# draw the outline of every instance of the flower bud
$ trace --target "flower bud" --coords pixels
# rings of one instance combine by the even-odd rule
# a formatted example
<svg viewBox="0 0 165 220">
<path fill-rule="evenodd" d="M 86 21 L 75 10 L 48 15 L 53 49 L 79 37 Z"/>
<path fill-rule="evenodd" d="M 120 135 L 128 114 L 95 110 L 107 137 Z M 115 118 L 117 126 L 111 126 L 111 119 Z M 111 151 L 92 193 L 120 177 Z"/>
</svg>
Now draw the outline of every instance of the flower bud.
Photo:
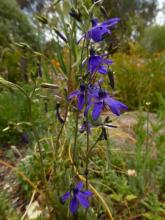
<svg viewBox="0 0 165 220">
<path fill-rule="evenodd" d="M 109 83 L 112 89 L 114 89 L 114 74 L 112 70 L 110 69 L 109 68 L 108 73 Z"/>
<path fill-rule="evenodd" d="M 79 10 L 78 8 L 77 10 L 73 8 L 72 7 L 70 13 L 69 11 L 70 16 L 77 20 L 79 22 L 81 22 L 81 19 L 82 15 L 80 11 Z"/>
</svg>

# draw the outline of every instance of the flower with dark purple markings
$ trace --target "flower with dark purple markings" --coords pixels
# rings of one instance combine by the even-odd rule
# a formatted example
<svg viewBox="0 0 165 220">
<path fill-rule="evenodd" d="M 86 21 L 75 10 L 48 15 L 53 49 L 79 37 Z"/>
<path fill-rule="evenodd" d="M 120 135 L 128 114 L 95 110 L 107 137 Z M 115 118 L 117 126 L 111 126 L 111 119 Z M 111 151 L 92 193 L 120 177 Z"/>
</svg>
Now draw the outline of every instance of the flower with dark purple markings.
<svg viewBox="0 0 165 220">
<path fill-rule="evenodd" d="M 108 69 L 108 65 L 111 65 L 112 64 L 112 60 L 110 60 L 106 58 L 103 57 L 107 55 L 95 55 L 95 52 L 92 50 L 91 49 L 91 54 L 88 60 L 87 69 L 88 67 L 88 72 L 90 72 L 92 74 L 96 73 L 94 72 L 99 72 L 101 74 L 107 74 Z"/>
<path fill-rule="evenodd" d="M 105 107 L 108 107 L 112 112 L 113 113 L 118 116 L 121 114 L 121 110 L 128 110 L 128 107 L 124 104 L 121 102 L 114 99 L 104 90 L 100 88 L 93 88 L 89 90 L 93 95 L 93 99 L 89 102 L 85 110 L 84 114 L 86 115 L 91 107 L 92 105 L 93 107 L 92 116 L 93 120 L 97 120 L 100 115 L 102 111 Z"/>
<path fill-rule="evenodd" d="M 106 106 L 110 108 L 110 109 L 115 115 L 119 116 L 121 114 L 121 110 L 128 110 L 128 107 L 121 102 L 116 100 L 109 96 L 107 92 L 101 89 L 100 89 L 94 103 L 93 111 L 92 112 L 92 116 L 94 120 L 98 120 L 96 119 L 100 116 L 101 112 Z"/>
<path fill-rule="evenodd" d="M 92 196 L 92 192 L 88 190 L 84 191 L 82 191 L 83 185 L 83 183 L 82 182 L 78 182 L 76 186 L 73 188 L 71 192 L 66 192 L 61 198 L 61 202 L 64 204 L 66 200 L 70 198 L 70 210 L 73 215 L 77 210 L 79 206 L 79 204 L 84 208 L 86 209 L 89 208 L 89 204 L 88 197 Z"/>
<path fill-rule="evenodd" d="M 99 42 L 102 41 L 105 35 L 108 34 L 110 35 L 111 33 L 110 28 L 115 25 L 115 24 L 119 22 L 120 19 L 119 18 L 115 18 L 109 19 L 101 23 L 99 23 L 97 18 L 93 18 L 95 19 L 92 19 L 92 28 L 89 29 L 87 33 L 83 34 L 79 41 L 78 40 L 78 44 L 83 38 L 91 39 L 95 42 Z"/>
</svg>

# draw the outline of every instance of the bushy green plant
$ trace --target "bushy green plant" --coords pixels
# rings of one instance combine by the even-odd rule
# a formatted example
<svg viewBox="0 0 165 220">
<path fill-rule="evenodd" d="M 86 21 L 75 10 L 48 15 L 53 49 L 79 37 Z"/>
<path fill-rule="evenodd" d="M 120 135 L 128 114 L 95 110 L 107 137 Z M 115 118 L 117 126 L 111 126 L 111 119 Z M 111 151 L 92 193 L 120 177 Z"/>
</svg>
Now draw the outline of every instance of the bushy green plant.
<svg viewBox="0 0 165 220">
<path fill-rule="evenodd" d="M 21 143 L 22 135 L 25 131 L 25 133 L 29 133 L 29 137 L 31 132 L 31 127 L 27 124 L 26 123 L 29 119 L 28 104 L 26 98 L 19 92 L 15 90 L 7 90 L 3 88 L 0 93 L 0 115 L 1 113 L 0 122 L 0 140 L 2 147 L 3 145 L 14 144 L 19 144 Z M 47 120 L 45 117 L 45 109 L 44 104 L 45 102 L 37 96 L 36 96 L 33 101 L 32 106 L 32 119 L 34 123 L 38 125 L 38 128 L 42 127 L 42 132 L 44 132 L 43 128 L 45 127 L 45 129 L 47 124 Z M 28 95 L 33 88 L 32 86 L 28 85 L 24 85 L 23 87 L 27 93 Z"/>
<path fill-rule="evenodd" d="M 164 88 L 165 84 L 165 79 L 164 75 L 165 71 L 165 62 L 164 53 L 154 55 L 149 57 L 147 56 L 143 56 L 139 53 L 133 51 L 129 54 L 118 53 L 114 55 L 115 62 L 114 65 L 115 76 L 117 79 L 116 87 L 117 91 L 116 91 L 119 96 L 123 100 L 125 100 L 128 105 L 130 109 L 136 109 L 140 106 L 144 106 L 146 102 L 151 102 L 151 109 L 155 111 L 159 103 L 157 97 L 157 93 L 162 94 L 164 98 L 165 96 Z"/>
<path fill-rule="evenodd" d="M 17 220 L 20 216 L 18 215 L 20 214 L 15 211 L 14 210 L 11 206 L 11 202 L 9 197 L 7 196 L 5 192 L 1 191 L 0 194 L 0 220 L 9 220 L 7 219 Z"/>
<path fill-rule="evenodd" d="M 35 28 L 33 27 L 32 27 L 26 16 L 21 10 L 19 7 L 19 6 L 15 0 L 0 0 L 0 27 L 1 31 L 0 36 L 0 44 L 4 46 L 4 47 L 8 46 L 8 44 L 14 41 L 25 41 L 33 44 L 34 46 L 36 42 L 37 44 L 36 37 L 33 30 Z"/>
<path fill-rule="evenodd" d="M 149 52 L 153 53 L 154 52 L 160 52 L 164 50 L 165 50 L 165 40 L 164 42 L 165 36 L 165 27 L 163 24 L 162 26 L 156 25 L 157 26 L 152 26 L 145 29 L 144 32 L 141 42 L 141 43 L 145 49 Z"/>
</svg>

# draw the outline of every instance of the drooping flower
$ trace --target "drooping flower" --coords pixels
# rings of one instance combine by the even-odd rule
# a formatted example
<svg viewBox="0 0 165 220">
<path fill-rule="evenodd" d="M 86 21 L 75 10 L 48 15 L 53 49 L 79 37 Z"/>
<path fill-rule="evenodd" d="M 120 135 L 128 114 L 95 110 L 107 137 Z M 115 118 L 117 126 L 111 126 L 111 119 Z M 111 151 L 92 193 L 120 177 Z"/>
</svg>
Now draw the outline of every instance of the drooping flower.
<svg viewBox="0 0 165 220">
<path fill-rule="evenodd" d="M 70 198 L 71 199 L 70 202 L 70 210 L 73 215 L 77 210 L 79 206 L 79 204 L 84 208 L 86 209 L 89 208 L 89 204 L 88 197 L 91 196 L 92 196 L 92 192 L 88 190 L 84 191 L 82 191 L 83 185 L 83 183 L 82 182 L 78 182 L 76 186 L 73 188 L 71 192 L 66 192 L 61 198 L 61 202 L 64 204 L 66 200 Z"/>
<path fill-rule="evenodd" d="M 92 124 L 88 121 L 89 122 L 85 121 L 84 121 L 81 126 L 79 130 L 81 134 L 82 133 L 85 132 L 85 131 L 91 133 Z"/>
<path fill-rule="evenodd" d="M 77 108 L 80 110 L 82 110 L 85 103 L 85 92 L 86 88 L 84 84 L 81 84 L 80 86 L 80 90 L 76 90 L 71 93 L 68 97 L 68 99 L 69 101 L 73 99 L 75 97 L 77 97 L 78 102 L 77 103 Z"/>
<path fill-rule="evenodd" d="M 95 74 L 93 73 L 98 72 L 102 74 L 107 74 L 108 69 L 108 65 L 112 64 L 112 60 L 110 60 L 106 58 L 103 57 L 107 55 L 95 55 L 95 53 L 92 49 L 91 52 L 91 54 L 88 60 L 87 69 L 88 67 L 88 72 L 92 73 L 90 74 Z"/>
<path fill-rule="evenodd" d="M 120 19 L 119 18 L 115 18 L 109 19 L 101 23 L 98 23 L 98 19 L 96 18 L 94 19 L 92 19 L 92 28 L 89 29 L 87 33 L 83 34 L 79 41 L 78 42 L 78 43 L 84 38 L 92 39 L 94 42 L 98 42 L 102 41 L 104 36 L 107 34 L 111 34 L 110 30 L 109 29 L 117 23 L 118 23 Z"/>
<path fill-rule="evenodd" d="M 128 107 L 124 104 L 121 102 L 116 100 L 110 96 L 107 92 L 100 88 L 93 88 L 89 91 L 92 93 L 93 93 L 93 100 L 89 102 L 87 108 L 86 106 L 85 112 L 84 114 L 86 115 L 93 104 L 93 108 L 92 115 L 93 120 L 97 120 L 100 115 L 102 111 L 105 107 L 108 107 L 112 112 L 113 113 L 118 116 L 121 114 L 121 110 L 128 110 Z"/>
</svg>

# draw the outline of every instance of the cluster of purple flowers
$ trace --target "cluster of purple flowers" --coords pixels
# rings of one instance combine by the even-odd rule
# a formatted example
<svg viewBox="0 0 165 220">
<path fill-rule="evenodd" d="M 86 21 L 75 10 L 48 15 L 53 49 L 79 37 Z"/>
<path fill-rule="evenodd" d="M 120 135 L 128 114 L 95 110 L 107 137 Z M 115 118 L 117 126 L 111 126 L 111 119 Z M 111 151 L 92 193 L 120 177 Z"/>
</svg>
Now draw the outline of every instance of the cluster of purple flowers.
<svg viewBox="0 0 165 220">
<path fill-rule="evenodd" d="M 110 94 L 99 86 L 93 86 L 91 82 L 92 80 L 86 84 L 82 83 L 79 90 L 75 90 L 68 96 L 68 100 L 70 101 L 76 97 L 77 99 L 77 107 L 80 111 L 85 107 L 84 115 L 86 116 L 91 108 L 93 108 L 92 111 L 92 116 L 93 120 L 97 120 L 101 113 L 103 109 L 107 108 L 112 111 L 115 115 L 119 116 L 122 110 L 128 110 L 128 107 L 119 101 L 115 100 Z M 79 42 L 84 38 L 87 40 L 91 40 L 95 42 L 99 42 L 103 40 L 105 35 L 110 34 L 111 34 L 110 28 L 116 24 L 118 21 L 119 23 L 119 18 L 116 18 L 110 19 L 101 23 L 99 23 L 97 18 L 96 18 L 92 20 L 92 28 L 88 30 L 85 34 L 83 34 L 79 41 Z M 107 74 L 108 72 L 108 66 L 112 64 L 112 60 L 106 58 L 108 54 L 97 55 L 93 48 L 91 49 L 90 50 L 90 55 L 86 62 L 87 62 L 87 70 L 89 75 L 90 73 L 90 79 L 94 78 L 93 77 L 97 72 L 101 74 Z"/>
<path fill-rule="evenodd" d="M 111 97 L 108 92 L 98 87 L 93 87 L 92 89 L 91 85 L 89 86 L 88 87 L 83 84 L 81 86 L 80 84 L 80 89 L 78 90 L 73 91 L 69 96 L 68 99 L 71 100 L 75 97 L 77 98 L 77 106 L 78 110 L 82 110 L 85 105 L 86 105 L 84 113 L 85 117 L 86 116 L 90 108 L 93 106 L 92 115 L 93 120 L 97 120 L 101 113 L 104 108 L 106 107 L 112 111 L 115 115 L 119 116 L 121 112 L 121 110 L 126 110 L 128 109 L 126 105 L 125 105 L 121 102 Z M 86 92 L 87 90 L 87 105 L 85 101 L 85 100 Z"/>
<path fill-rule="evenodd" d="M 76 98 L 77 102 L 77 109 L 81 112 L 84 108 L 84 115 L 85 119 L 80 130 L 82 133 L 85 129 L 86 132 L 90 132 L 90 127 L 92 126 L 92 122 L 90 122 L 88 116 L 89 112 L 91 112 L 93 122 L 97 120 L 101 114 L 101 113 L 105 108 L 109 110 L 114 114 L 118 116 L 122 113 L 120 112 L 129 108 L 121 102 L 114 99 L 107 91 L 102 88 L 102 84 L 103 80 L 96 81 L 95 76 L 97 73 L 106 75 L 108 72 L 108 66 L 112 64 L 112 60 L 108 59 L 106 54 L 98 55 L 93 48 L 93 42 L 97 43 L 103 40 L 105 36 L 111 34 L 110 28 L 114 26 L 115 24 L 119 22 L 119 18 L 113 18 L 108 20 L 101 23 L 100 24 L 96 18 L 92 20 L 92 27 L 84 34 L 83 34 L 78 43 L 83 39 L 89 42 L 88 43 L 92 41 L 92 46 L 90 49 L 90 55 L 87 59 L 85 63 L 87 67 L 88 80 L 84 80 L 80 85 L 80 88 L 72 92 L 68 97 L 68 101 L 71 101 Z M 71 191 L 64 194 L 61 199 L 62 203 L 63 203 L 70 198 L 70 210 L 73 214 L 77 211 L 79 204 L 83 207 L 88 209 L 89 205 L 88 197 L 93 194 L 89 191 L 82 191 L 83 183 L 79 182 Z M 84 63 L 81 65 L 84 66 Z"/>
</svg>

